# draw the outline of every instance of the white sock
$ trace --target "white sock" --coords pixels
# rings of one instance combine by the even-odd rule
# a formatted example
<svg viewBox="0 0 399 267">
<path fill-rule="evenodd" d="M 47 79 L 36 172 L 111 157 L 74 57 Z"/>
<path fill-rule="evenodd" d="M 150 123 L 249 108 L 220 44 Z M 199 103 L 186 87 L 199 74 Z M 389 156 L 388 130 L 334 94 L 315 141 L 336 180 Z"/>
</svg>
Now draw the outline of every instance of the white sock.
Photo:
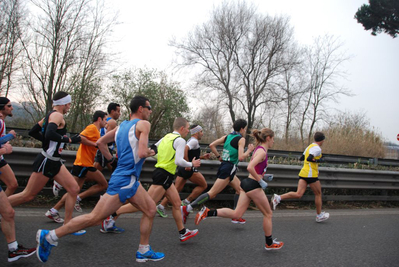
<svg viewBox="0 0 399 267">
<path fill-rule="evenodd" d="M 190 203 L 191 202 L 186 199 L 184 199 L 183 202 L 184 203 L 187 205 L 190 204 Z"/>
<path fill-rule="evenodd" d="M 138 251 L 142 254 L 147 253 L 145 252 L 149 251 L 150 247 L 150 245 L 143 245 L 139 244 L 139 248 Z"/>
<path fill-rule="evenodd" d="M 47 234 L 45 238 L 46 238 L 47 241 L 51 244 L 56 246 L 59 243 L 57 242 L 59 238 L 56 236 L 55 231 L 56 230 L 52 230 L 48 233 L 50 234 Z"/>
<path fill-rule="evenodd" d="M 54 209 L 56 208 L 51 208 L 50 211 L 53 215 L 54 214 L 58 213 L 58 210 Z"/>
<path fill-rule="evenodd" d="M 160 205 L 159 203 L 158 208 L 164 210 L 164 207 L 161 203 Z"/>
<path fill-rule="evenodd" d="M 8 243 L 8 247 L 9 251 L 10 251 L 12 252 L 17 250 L 18 248 L 18 242 L 16 241 L 12 241 L 14 242 Z"/>
<path fill-rule="evenodd" d="M 77 201 L 81 202 L 82 200 L 78 194 L 77 199 Z"/>
<path fill-rule="evenodd" d="M 186 208 L 187 212 L 191 212 L 193 209 L 191 205 L 190 204 L 186 206 Z"/>
</svg>

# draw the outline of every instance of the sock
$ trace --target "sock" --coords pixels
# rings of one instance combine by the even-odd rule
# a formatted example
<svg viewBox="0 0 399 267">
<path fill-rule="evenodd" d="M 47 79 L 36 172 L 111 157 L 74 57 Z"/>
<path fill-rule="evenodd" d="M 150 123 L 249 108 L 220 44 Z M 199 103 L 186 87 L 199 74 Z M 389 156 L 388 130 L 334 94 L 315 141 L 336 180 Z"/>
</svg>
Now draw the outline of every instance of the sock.
<svg viewBox="0 0 399 267">
<path fill-rule="evenodd" d="M 117 217 L 118 216 L 116 212 L 115 212 L 110 216 L 115 217 Z"/>
<path fill-rule="evenodd" d="M 161 204 L 159 204 L 158 207 L 159 209 L 164 210 L 164 206 Z"/>
<path fill-rule="evenodd" d="M 53 215 L 54 214 L 58 213 L 58 210 L 54 208 L 51 208 L 50 211 Z"/>
<path fill-rule="evenodd" d="M 217 216 L 217 210 L 209 210 L 207 214 L 207 217 L 210 217 Z"/>
<path fill-rule="evenodd" d="M 197 199 L 190 203 L 187 207 L 187 211 L 189 211 L 189 212 L 195 207 L 199 205 L 204 203 L 210 199 L 210 197 L 208 193 L 203 193 L 205 194 L 200 195 Z"/>
<path fill-rule="evenodd" d="M 186 199 L 185 200 L 184 198 L 183 203 L 187 205 L 190 204 L 190 201 Z"/>
<path fill-rule="evenodd" d="M 83 201 L 82 200 L 78 194 L 77 199 L 77 201 L 79 202 Z"/>
<path fill-rule="evenodd" d="M 151 245 L 143 245 L 139 244 L 139 248 L 138 250 L 141 254 L 145 254 L 148 250 L 149 252 L 150 246 Z"/>
<path fill-rule="evenodd" d="M 234 205 L 233 209 L 235 210 L 236 207 L 238 202 L 239 196 L 239 194 L 235 194 L 234 197 Z"/>
<path fill-rule="evenodd" d="M 272 235 L 268 236 L 265 236 L 267 246 L 268 245 L 269 246 L 273 244 L 273 242 Z"/>
<path fill-rule="evenodd" d="M 178 234 L 185 234 L 186 232 L 186 228 L 184 228 L 178 232 L 180 233 Z"/>
<path fill-rule="evenodd" d="M 8 243 L 8 250 L 11 252 L 16 251 L 18 248 L 18 242 L 16 241 L 12 241 L 14 242 Z"/>
<path fill-rule="evenodd" d="M 57 245 L 58 238 L 55 233 L 55 230 L 52 230 L 48 233 L 50 234 L 45 235 L 47 236 L 45 237 L 48 242 L 53 245 Z"/>
</svg>

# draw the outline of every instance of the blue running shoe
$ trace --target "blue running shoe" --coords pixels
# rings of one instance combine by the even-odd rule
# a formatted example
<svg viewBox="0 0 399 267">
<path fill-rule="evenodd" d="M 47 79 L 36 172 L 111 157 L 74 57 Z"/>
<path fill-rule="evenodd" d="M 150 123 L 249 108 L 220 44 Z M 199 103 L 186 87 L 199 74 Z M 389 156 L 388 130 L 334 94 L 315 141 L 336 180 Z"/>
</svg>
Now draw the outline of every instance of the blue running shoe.
<svg viewBox="0 0 399 267">
<path fill-rule="evenodd" d="M 42 262 L 46 262 L 47 261 L 51 251 L 52 247 L 58 246 L 57 245 L 57 243 L 53 245 L 48 242 L 45 237 L 49 232 L 49 230 L 45 230 L 39 229 L 36 236 L 36 240 L 38 244 L 36 250 L 37 255 L 38 259 Z"/>
<path fill-rule="evenodd" d="M 114 226 L 110 228 L 106 228 L 102 227 L 100 230 L 101 233 L 112 233 L 119 234 L 124 232 L 125 230 L 122 228 L 120 228 L 114 225 Z"/>
<path fill-rule="evenodd" d="M 136 253 L 136 262 L 156 261 L 159 261 L 163 259 L 165 255 L 163 254 L 165 253 L 158 252 L 154 252 L 150 246 L 149 251 L 143 254 L 138 251 Z"/>
<path fill-rule="evenodd" d="M 80 230 L 78 231 L 71 234 L 71 235 L 80 236 L 86 234 L 86 230 Z"/>
</svg>

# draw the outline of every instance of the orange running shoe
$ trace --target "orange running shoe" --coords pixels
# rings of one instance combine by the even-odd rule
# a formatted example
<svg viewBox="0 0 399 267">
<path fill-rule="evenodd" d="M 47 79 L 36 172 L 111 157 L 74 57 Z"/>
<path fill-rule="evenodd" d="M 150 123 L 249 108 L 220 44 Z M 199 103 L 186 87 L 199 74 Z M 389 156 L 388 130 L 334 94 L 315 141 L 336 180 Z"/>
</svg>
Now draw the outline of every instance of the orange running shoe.
<svg viewBox="0 0 399 267">
<path fill-rule="evenodd" d="M 201 209 L 201 211 L 197 213 L 195 220 L 195 224 L 198 225 L 202 220 L 206 219 L 209 209 L 205 206 Z"/>
</svg>

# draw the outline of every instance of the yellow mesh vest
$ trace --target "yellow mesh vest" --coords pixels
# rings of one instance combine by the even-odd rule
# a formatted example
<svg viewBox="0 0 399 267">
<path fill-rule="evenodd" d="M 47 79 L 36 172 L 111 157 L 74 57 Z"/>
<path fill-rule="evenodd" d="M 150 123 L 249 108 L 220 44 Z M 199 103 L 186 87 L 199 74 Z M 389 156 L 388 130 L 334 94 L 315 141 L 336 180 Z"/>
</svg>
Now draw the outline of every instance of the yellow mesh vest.
<svg viewBox="0 0 399 267">
<path fill-rule="evenodd" d="M 305 151 L 305 155 L 304 164 L 299 174 L 300 177 L 307 178 L 317 178 L 318 176 L 319 171 L 318 170 L 318 163 L 314 162 L 307 161 L 307 159 L 310 153 L 309 152 L 311 147 L 318 146 L 318 145 L 314 143 L 313 143 L 307 147 Z M 322 157 L 322 153 L 318 156 L 313 158 L 316 159 L 316 160 L 321 158 Z"/>
<path fill-rule="evenodd" d="M 166 135 L 165 135 L 160 143 L 158 147 L 157 162 L 155 166 L 157 168 L 161 168 L 167 171 L 172 174 L 175 174 L 177 166 L 175 163 L 175 154 L 176 152 L 173 146 L 173 141 L 177 138 L 181 136 L 178 134 L 170 133 Z"/>
</svg>

